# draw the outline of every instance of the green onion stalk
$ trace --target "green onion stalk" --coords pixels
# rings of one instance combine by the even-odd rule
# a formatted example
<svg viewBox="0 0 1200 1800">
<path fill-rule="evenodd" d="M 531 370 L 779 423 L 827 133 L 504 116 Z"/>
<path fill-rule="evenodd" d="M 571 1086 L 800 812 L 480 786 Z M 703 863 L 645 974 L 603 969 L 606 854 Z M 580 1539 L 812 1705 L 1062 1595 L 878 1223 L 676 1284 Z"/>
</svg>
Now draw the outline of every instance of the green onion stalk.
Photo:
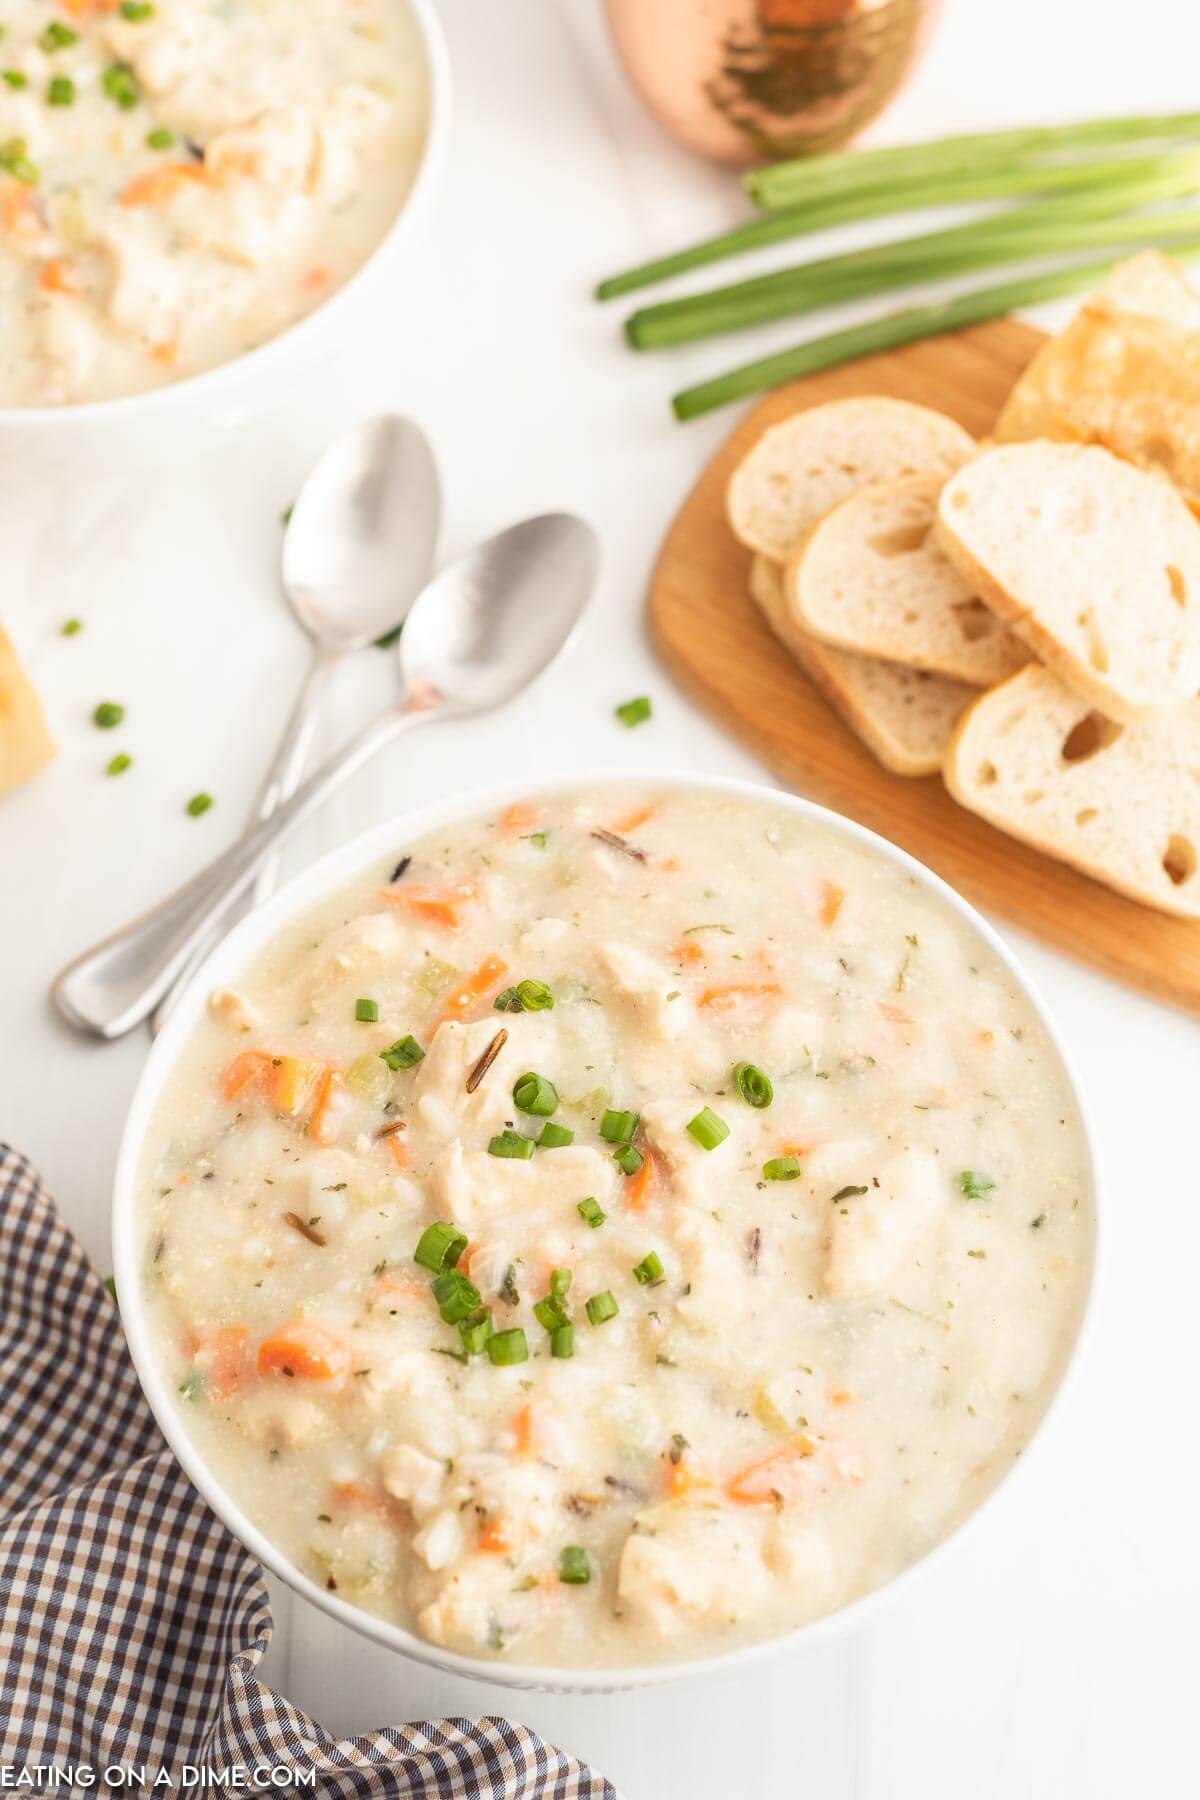
<svg viewBox="0 0 1200 1800">
<path fill-rule="evenodd" d="M 983 270 L 1003 264 L 1110 246 L 1127 250 L 1194 240 L 1200 233 L 1200 208 L 1163 212 L 1120 213 L 1111 217 L 1074 217 L 1072 201 L 1062 200 L 1015 208 L 997 217 L 790 268 L 770 275 L 639 310 L 625 322 L 628 341 L 639 351 L 668 347 L 931 280 Z"/>
<path fill-rule="evenodd" d="M 1112 258 L 1026 276 L 1007 283 L 970 291 L 947 300 L 913 307 L 808 341 L 771 356 L 757 360 L 675 394 L 671 403 L 676 418 L 684 422 L 721 406 L 863 356 L 887 351 L 932 336 L 960 329 L 1007 314 L 1019 308 L 1092 288 L 1108 274 Z M 1200 230 L 1192 241 L 1175 247 L 1180 255 L 1200 255 Z"/>
<path fill-rule="evenodd" d="M 865 186 L 789 209 L 769 213 L 712 238 L 625 271 L 600 283 L 595 294 L 604 301 L 735 255 L 846 223 L 896 212 L 1027 194 L 1103 190 L 1112 184 L 1172 178 L 1179 165 L 1177 152 L 1060 164 L 992 168 L 981 172 L 951 168 L 908 184 L 901 190 L 895 185 Z"/>
</svg>

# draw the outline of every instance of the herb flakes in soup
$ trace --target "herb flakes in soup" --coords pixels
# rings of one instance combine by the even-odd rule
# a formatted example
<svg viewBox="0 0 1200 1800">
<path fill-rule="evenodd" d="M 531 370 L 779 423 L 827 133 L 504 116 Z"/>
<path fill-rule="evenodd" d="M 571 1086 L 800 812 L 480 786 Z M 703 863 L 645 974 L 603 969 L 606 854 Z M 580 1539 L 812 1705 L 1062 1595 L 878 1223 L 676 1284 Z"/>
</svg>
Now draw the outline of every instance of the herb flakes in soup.
<svg viewBox="0 0 1200 1800">
<path fill-rule="evenodd" d="M 1067 1079 L 1037 1017 L 987 943 L 904 870 L 829 826 L 745 797 L 633 790 L 546 797 L 431 833 L 289 923 L 232 987 L 217 990 L 167 1082 L 144 1149 L 140 1205 L 145 1293 L 160 1357 L 189 1435 L 240 1507 L 309 1577 L 360 1607 L 464 1654 L 551 1666 L 608 1666 L 693 1658 L 785 1632 L 881 1585 L 948 1533 L 1027 1444 L 1073 1340 L 1091 1262 L 1092 1220 L 1086 1151 Z"/>
</svg>

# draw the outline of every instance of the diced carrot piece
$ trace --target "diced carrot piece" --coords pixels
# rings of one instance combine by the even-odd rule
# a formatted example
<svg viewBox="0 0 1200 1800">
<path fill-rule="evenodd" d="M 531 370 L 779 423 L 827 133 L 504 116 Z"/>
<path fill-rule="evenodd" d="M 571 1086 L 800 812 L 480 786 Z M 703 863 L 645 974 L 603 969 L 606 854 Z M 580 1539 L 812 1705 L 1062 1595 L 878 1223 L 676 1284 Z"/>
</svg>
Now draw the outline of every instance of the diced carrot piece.
<svg viewBox="0 0 1200 1800">
<path fill-rule="evenodd" d="M 58 0 L 62 8 L 72 19 L 81 20 L 96 15 L 102 15 L 115 11 L 120 0 Z"/>
<path fill-rule="evenodd" d="M 390 1153 L 394 1163 L 400 1169 L 408 1169 L 410 1160 L 407 1143 L 403 1133 L 395 1132 L 388 1137 L 387 1142 Z"/>
<path fill-rule="evenodd" d="M 335 1505 L 342 1511 L 354 1513 L 375 1513 L 388 1508 L 388 1496 L 381 1487 L 364 1480 L 351 1480 L 334 1484 L 332 1492 Z"/>
<path fill-rule="evenodd" d="M 527 1456 L 532 1454 L 535 1434 L 535 1424 L 532 1405 L 528 1402 L 519 1408 L 512 1420 L 512 1428 L 518 1454 Z"/>
<path fill-rule="evenodd" d="M 712 1481 L 697 1469 L 687 1456 L 682 1456 L 677 1460 L 668 1462 L 665 1481 L 666 1496 L 670 1499 L 681 1499 L 694 1492 L 713 1489 Z"/>
<path fill-rule="evenodd" d="M 221 1097 L 227 1101 L 235 1100 L 245 1091 L 261 1082 L 271 1067 L 271 1059 L 264 1051 L 244 1051 L 232 1060 L 223 1073 L 220 1085 Z"/>
<path fill-rule="evenodd" d="M 253 1366 L 248 1350 L 249 1331 L 245 1326 L 219 1328 L 201 1335 L 199 1354 L 208 1379 L 210 1391 L 218 1399 L 227 1398 L 252 1379 Z"/>
<path fill-rule="evenodd" d="M 326 1069 L 318 1078 L 307 1133 L 318 1145 L 327 1146 L 336 1141 L 350 1101 L 343 1075 L 335 1069 Z"/>
<path fill-rule="evenodd" d="M 622 1185 L 621 1194 L 625 1204 L 635 1211 L 642 1211 L 650 1204 L 658 1184 L 659 1169 L 655 1153 L 645 1148 L 641 1165 L 631 1176 L 626 1177 Z"/>
<path fill-rule="evenodd" d="M 710 987 L 701 994 L 698 1003 L 700 1007 L 722 1012 L 731 1010 L 744 998 L 761 997 L 780 994 L 780 985 L 773 983 L 742 983 Z"/>
<path fill-rule="evenodd" d="M 528 803 L 515 803 L 507 808 L 501 817 L 500 824 L 502 831 L 511 834 L 527 830 L 536 825 L 539 815 L 539 809 Z"/>
<path fill-rule="evenodd" d="M 303 1110 L 324 1072 L 324 1065 L 317 1060 L 280 1056 L 269 1058 L 270 1068 L 267 1080 L 268 1091 L 272 1102 L 280 1112 L 293 1118 Z"/>
<path fill-rule="evenodd" d="M 487 1520 L 476 1541 L 477 1550 L 490 1554 L 506 1554 L 512 1547 L 504 1521 L 498 1517 Z"/>
<path fill-rule="evenodd" d="M 381 890 L 382 897 L 426 920 L 449 929 L 458 929 L 461 909 L 478 893 L 475 884 L 465 882 L 449 888 L 420 883 L 406 883 Z"/>
<path fill-rule="evenodd" d="M 685 965 L 698 963 L 705 959 L 705 953 L 702 945 L 695 939 L 685 939 L 680 940 L 673 954 L 678 962 Z"/>
<path fill-rule="evenodd" d="M 5 186 L 0 194 L 0 218 L 7 233 L 22 244 L 34 244 L 44 236 L 45 226 L 37 200 L 29 187 L 22 183 L 14 182 Z"/>
<path fill-rule="evenodd" d="M 350 1347 L 321 1326 L 302 1320 L 297 1320 L 281 1327 L 260 1343 L 257 1355 L 257 1367 L 260 1374 L 278 1374 L 307 1380 L 332 1382 L 344 1380 L 351 1370 L 353 1359 Z"/>
<path fill-rule="evenodd" d="M 827 929 L 831 929 L 836 922 L 845 899 L 845 891 L 826 880 L 822 885 L 822 895 L 820 913 L 821 924 Z"/>
<path fill-rule="evenodd" d="M 447 1019 L 463 1018 L 482 999 L 498 987 L 508 972 L 508 965 L 497 955 L 489 955 L 478 968 L 446 996 L 443 1003 L 443 1017 Z"/>
<path fill-rule="evenodd" d="M 38 278 L 40 287 L 45 291 L 68 295 L 78 295 L 81 289 L 77 265 L 68 257 L 54 257 L 43 263 Z"/>
<path fill-rule="evenodd" d="M 746 1505 L 792 1503 L 803 1497 L 805 1485 L 799 1474 L 801 1466 L 815 1451 L 816 1446 L 810 1438 L 802 1434 L 777 1451 L 737 1472 L 725 1485 L 725 1493 L 737 1503 Z"/>
<path fill-rule="evenodd" d="M 134 176 L 120 194 L 120 204 L 125 208 L 165 204 L 190 183 L 204 184 L 208 179 L 202 164 L 194 162 L 179 162 L 154 166 Z"/>
<path fill-rule="evenodd" d="M 646 804 L 612 824 L 611 830 L 621 836 L 628 836 L 647 823 L 654 815 L 655 809 L 652 805 Z"/>
</svg>

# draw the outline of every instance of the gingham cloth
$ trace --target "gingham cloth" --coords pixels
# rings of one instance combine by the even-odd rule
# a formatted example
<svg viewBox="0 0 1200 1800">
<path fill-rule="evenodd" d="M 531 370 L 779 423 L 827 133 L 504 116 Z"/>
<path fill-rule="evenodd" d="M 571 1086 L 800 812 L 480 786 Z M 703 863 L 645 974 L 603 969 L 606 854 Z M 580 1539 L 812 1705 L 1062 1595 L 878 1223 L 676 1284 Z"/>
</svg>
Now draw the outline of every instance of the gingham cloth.
<svg viewBox="0 0 1200 1800">
<path fill-rule="evenodd" d="M 254 1677 L 273 1628 L 262 1570 L 208 1508 L 164 1443 L 139 1389 L 113 1302 L 25 1159 L 0 1144 L 0 1764 L 19 1770 L 49 1763 L 102 1771 L 115 1763 L 176 1771 L 190 1767 L 316 1770 L 315 1786 L 287 1791 L 372 1800 L 618 1800 L 605 1779 L 506 1718 L 453 1719 L 392 1727 L 338 1741 Z M 199 1792 L 231 1792 L 217 1783 Z"/>
</svg>

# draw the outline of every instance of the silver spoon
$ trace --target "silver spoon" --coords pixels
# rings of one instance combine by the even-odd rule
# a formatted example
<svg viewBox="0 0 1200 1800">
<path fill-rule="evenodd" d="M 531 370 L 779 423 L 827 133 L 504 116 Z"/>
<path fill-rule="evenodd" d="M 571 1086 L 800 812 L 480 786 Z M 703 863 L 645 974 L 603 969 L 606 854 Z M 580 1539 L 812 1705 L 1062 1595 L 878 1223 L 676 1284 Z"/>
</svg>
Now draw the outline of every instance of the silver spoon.
<svg viewBox="0 0 1200 1800">
<path fill-rule="evenodd" d="M 282 584 L 293 611 L 313 645 L 309 667 L 259 797 L 258 818 L 267 819 L 296 788 L 307 763 L 319 704 L 332 675 L 349 654 L 359 650 L 401 625 L 431 571 L 440 527 L 441 489 L 433 453 L 421 428 L 403 416 L 380 416 L 349 428 L 327 449 L 308 476 L 288 518 L 282 549 Z M 202 938 L 150 1019 L 155 1036 L 216 939 L 216 929 Z M 245 890 L 218 921 L 224 929 L 274 888 L 276 871 L 273 857 L 261 869 L 251 893 Z"/>
<path fill-rule="evenodd" d="M 528 519 L 494 536 L 432 580 L 412 608 L 399 647 L 402 697 L 307 780 L 277 811 L 166 900 L 68 965 L 56 979 L 51 993 L 61 1014 L 74 1028 L 112 1041 L 147 1017 L 226 903 L 247 888 L 276 845 L 361 766 L 407 730 L 435 719 L 460 720 L 490 711 L 518 695 L 563 649 L 589 600 L 598 567 L 598 542 L 592 529 L 574 515 L 559 513 Z"/>
</svg>

